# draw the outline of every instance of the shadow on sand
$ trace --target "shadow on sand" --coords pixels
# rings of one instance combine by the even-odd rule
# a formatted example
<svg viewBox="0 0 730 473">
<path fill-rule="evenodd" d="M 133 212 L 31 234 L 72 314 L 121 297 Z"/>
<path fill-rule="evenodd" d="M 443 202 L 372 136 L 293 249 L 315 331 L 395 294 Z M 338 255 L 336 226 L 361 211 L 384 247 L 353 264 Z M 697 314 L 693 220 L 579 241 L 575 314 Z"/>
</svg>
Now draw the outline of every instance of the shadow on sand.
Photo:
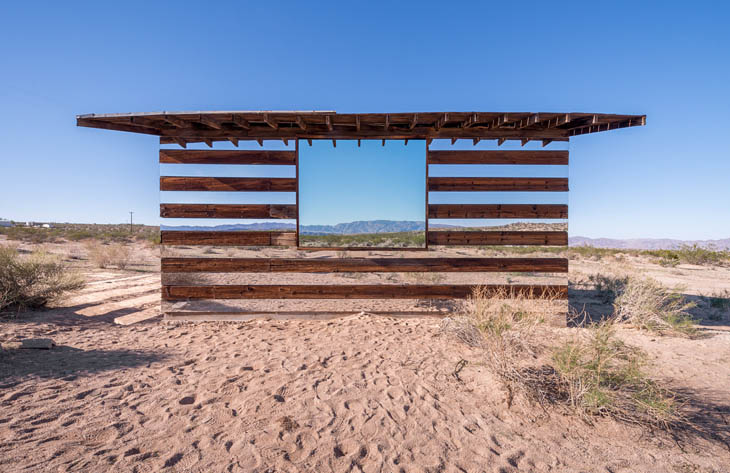
<svg viewBox="0 0 730 473">
<path fill-rule="evenodd" d="M 30 376 L 48 379 L 58 379 L 71 380 L 76 377 L 92 375 L 96 373 L 146 365 L 165 360 L 168 355 L 140 350 L 83 350 L 67 346 L 58 346 L 50 350 L 29 350 L 25 349 L 7 350 L 0 353 L 0 391 Z"/>
<path fill-rule="evenodd" d="M 570 309 L 567 320 L 568 326 L 579 326 L 585 323 L 599 322 L 608 318 L 613 314 L 613 305 L 605 300 L 605 296 L 598 290 L 572 286 L 569 289 L 569 305 Z M 714 327 L 727 327 L 730 323 L 730 299 L 705 297 L 689 294 L 681 294 L 688 301 L 693 302 L 697 305 L 688 311 L 696 321 L 696 325 L 709 328 Z"/>
</svg>

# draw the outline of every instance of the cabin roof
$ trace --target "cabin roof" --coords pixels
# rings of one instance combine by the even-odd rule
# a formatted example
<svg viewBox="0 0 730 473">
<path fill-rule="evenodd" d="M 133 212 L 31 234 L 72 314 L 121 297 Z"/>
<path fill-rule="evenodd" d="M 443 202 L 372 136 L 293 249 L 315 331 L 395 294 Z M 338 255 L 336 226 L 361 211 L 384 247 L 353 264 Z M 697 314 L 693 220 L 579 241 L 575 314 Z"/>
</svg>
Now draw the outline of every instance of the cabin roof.
<svg viewBox="0 0 730 473">
<path fill-rule="evenodd" d="M 239 111 L 200 111 L 105 114 L 77 115 L 77 126 L 115 130 L 160 136 L 160 144 L 177 143 L 184 147 L 187 143 L 224 141 L 255 140 L 334 139 L 470 139 L 475 141 L 493 139 L 502 142 L 506 140 L 541 141 L 545 144 L 554 141 L 567 141 L 573 136 L 635 126 L 646 125 L 646 116 L 592 113 L 478 112 L 346 113 L 338 113 L 334 111 Z"/>
</svg>

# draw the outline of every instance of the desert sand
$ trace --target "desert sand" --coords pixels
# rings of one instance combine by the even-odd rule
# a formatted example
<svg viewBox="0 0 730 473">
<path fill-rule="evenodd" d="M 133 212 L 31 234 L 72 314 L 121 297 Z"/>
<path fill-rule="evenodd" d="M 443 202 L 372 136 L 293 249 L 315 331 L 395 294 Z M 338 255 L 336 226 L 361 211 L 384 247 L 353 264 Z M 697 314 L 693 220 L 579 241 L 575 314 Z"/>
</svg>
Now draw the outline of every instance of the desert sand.
<svg viewBox="0 0 730 473">
<path fill-rule="evenodd" d="M 157 316 L 125 327 L 114 323 L 116 317 L 157 310 L 159 275 L 153 266 L 142 264 L 133 271 L 83 269 L 90 283 L 53 309 L 25 313 L 20 318 L 0 323 L 0 340 L 49 337 L 58 345 L 51 350 L 6 350 L 0 354 L 0 471 L 240 472 L 372 472 L 567 472 L 730 472 L 730 333 L 727 313 L 718 321 L 703 321 L 701 339 L 664 337 L 622 328 L 620 338 L 647 351 L 656 378 L 687 394 L 703 432 L 667 434 L 600 418 L 591 425 L 558 409 L 545 410 L 524 400 L 509 406 L 500 385 L 479 362 L 481 354 L 440 331 L 440 317 L 397 317 L 362 314 L 327 320 L 286 320 L 260 319 L 244 322 L 170 323 Z M 666 268 L 643 261 L 627 260 L 660 278 L 681 278 L 688 294 L 712 293 L 701 281 L 712 280 L 712 291 L 730 287 L 729 269 Z M 571 279 L 615 267 L 616 261 L 571 261 Z M 557 336 L 582 328 L 551 328 Z M 579 294 L 591 307 L 602 308 L 586 294 Z M 455 376 L 455 370 L 461 359 L 470 362 Z"/>
</svg>

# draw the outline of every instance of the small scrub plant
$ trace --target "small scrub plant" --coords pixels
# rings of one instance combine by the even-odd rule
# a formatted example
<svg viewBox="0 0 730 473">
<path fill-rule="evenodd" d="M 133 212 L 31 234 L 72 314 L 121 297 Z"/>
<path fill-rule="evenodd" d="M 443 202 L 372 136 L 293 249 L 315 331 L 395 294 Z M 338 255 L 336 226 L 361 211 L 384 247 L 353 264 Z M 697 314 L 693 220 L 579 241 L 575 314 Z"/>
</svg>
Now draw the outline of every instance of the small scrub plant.
<svg viewBox="0 0 730 473">
<path fill-rule="evenodd" d="M 616 337 L 615 326 L 611 321 L 606 321 L 588 328 L 588 332 L 561 343 L 553 349 L 551 360 L 552 367 L 557 377 L 557 383 L 552 384 L 553 388 L 564 392 L 552 397 L 563 399 L 584 418 L 606 416 L 632 423 L 669 428 L 681 420 L 676 396 L 650 379 L 645 372 L 646 356 L 641 350 L 627 345 Z"/>
<path fill-rule="evenodd" d="M 37 251 L 27 255 L 20 255 L 14 247 L 0 248 L 0 311 L 9 308 L 25 309 L 41 307 L 60 298 L 66 292 L 80 289 L 84 284 L 83 280 L 79 275 L 69 272 L 62 262 L 59 257 L 41 251 Z"/>
<path fill-rule="evenodd" d="M 87 252 L 90 260 L 99 268 L 108 268 L 114 266 L 122 270 L 127 268 L 131 261 L 132 248 L 127 245 L 119 243 L 111 243 L 105 244 L 95 240 L 90 240 L 86 245 Z"/>
<path fill-rule="evenodd" d="M 510 406 L 515 392 L 527 384 L 526 373 L 522 368 L 524 359 L 533 357 L 540 349 L 538 331 L 549 318 L 564 311 L 565 307 L 558 294 L 547 294 L 542 297 L 533 297 L 529 294 L 521 294 L 503 289 L 495 293 L 482 286 L 478 286 L 466 303 L 463 316 L 444 319 L 441 328 L 442 332 L 451 334 L 461 341 L 471 346 L 483 348 L 485 353 L 484 363 L 498 378 L 507 392 Z"/>
<path fill-rule="evenodd" d="M 629 280 L 628 276 L 605 275 L 600 273 L 598 274 L 592 274 L 588 276 L 588 282 L 594 286 L 602 302 L 608 304 L 613 304 L 618 296 L 623 292 Z"/>
<path fill-rule="evenodd" d="M 682 295 L 668 289 L 653 279 L 647 278 L 630 277 L 619 295 L 614 300 L 614 318 L 616 322 L 630 324 L 642 329 L 660 333 L 665 332 L 690 336 L 696 334 L 695 320 L 688 311 L 695 307 L 695 303 L 687 301 Z"/>
</svg>

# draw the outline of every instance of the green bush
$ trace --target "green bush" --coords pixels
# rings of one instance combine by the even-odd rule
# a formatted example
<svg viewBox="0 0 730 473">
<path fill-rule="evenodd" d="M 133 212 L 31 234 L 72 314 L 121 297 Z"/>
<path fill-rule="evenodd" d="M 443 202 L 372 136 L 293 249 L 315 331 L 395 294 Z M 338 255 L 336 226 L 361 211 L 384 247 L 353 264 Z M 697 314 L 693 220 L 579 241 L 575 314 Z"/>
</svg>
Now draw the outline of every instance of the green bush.
<svg viewBox="0 0 730 473">
<path fill-rule="evenodd" d="M 40 307 L 57 299 L 65 293 L 82 287 L 84 283 L 78 275 L 69 272 L 59 259 L 47 253 L 39 251 L 21 257 L 15 248 L 0 248 L 0 310 L 11 308 L 22 309 Z"/>
</svg>

